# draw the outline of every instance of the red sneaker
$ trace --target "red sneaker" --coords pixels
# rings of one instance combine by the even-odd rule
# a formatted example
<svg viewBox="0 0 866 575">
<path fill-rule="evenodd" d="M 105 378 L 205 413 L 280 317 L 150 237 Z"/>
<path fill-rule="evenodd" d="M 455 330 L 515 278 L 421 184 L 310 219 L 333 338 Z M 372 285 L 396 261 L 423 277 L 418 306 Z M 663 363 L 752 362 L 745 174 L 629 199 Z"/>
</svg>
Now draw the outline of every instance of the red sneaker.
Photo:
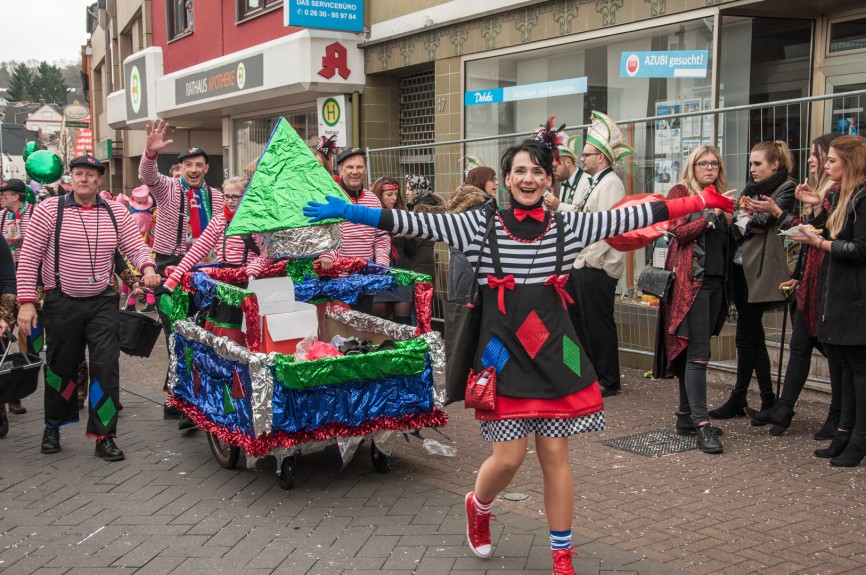
<svg viewBox="0 0 866 575">
<path fill-rule="evenodd" d="M 491 514 L 483 514 L 479 513 L 474 501 L 474 492 L 469 492 L 465 498 L 465 502 L 467 521 L 467 538 L 471 551 L 477 556 L 481 558 L 489 558 L 492 554 L 492 550 L 489 521 L 496 518 Z"/>
<path fill-rule="evenodd" d="M 572 563 L 572 557 L 576 557 L 578 553 L 573 551 L 573 547 L 569 547 L 568 549 L 553 551 L 553 564 L 552 575 L 575 575 Z"/>
</svg>

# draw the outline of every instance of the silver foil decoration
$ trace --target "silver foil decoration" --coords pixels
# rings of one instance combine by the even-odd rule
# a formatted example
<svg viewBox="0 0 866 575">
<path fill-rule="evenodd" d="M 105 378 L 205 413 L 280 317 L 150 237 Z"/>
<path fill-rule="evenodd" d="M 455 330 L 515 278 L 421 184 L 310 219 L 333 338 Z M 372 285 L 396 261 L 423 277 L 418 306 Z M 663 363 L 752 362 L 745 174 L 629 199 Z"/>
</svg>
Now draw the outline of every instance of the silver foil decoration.
<svg viewBox="0 0 866 575">
<path fill-rule="evenodd" d="M 273 383 L 271 372 L 268 368 L 269 357 L 264 354 L 251 352 L 243 346 L 224 336 L 219 336 L 187 320 L 177 320 L 174 325 L 174 332 L 172 338 L 179 336 L 189 340 L 198 342 L 214 349 L 219 356 L 227 360 L 239 362 L 248 365 L 252 386 L 252 395 L 250 399 L 253 413 L 253 426 L 256 437 L 270 432 L 272 428 L 272 409 Z M 172 353 L 170 367 L 169 386 L 172 391 L 177 379 L 176 373 L 177 359 L 174 353 L 174 345 L 170 345 Z"/>
<path fill-rule="evenodd" d="M 342 462 L 342 468 L 344 468 L 354 457 L 360 445 L 364 439 L 363 437 L 339 437 L 334 439 L 338 447 Z"/>
<path fill-rule="evenodd" d="M 339 248 L 341 244 L 339 224 L 330 224 L 260 233 L 256 235 L 260 244 L 262 257 L 273 260 L 315 257 L 325 252 Z"/>
<path fill-rule="evenodd" d="M 175 338 L 177 337 L 175 333 L 171 333 L 169 337 L 169 364 L 167 382 L 167 389 L 173 396 L 173 391 L 177 381 L 177 371 L 178 359 L 175 348 L 176 342 Z"/>
</svg>

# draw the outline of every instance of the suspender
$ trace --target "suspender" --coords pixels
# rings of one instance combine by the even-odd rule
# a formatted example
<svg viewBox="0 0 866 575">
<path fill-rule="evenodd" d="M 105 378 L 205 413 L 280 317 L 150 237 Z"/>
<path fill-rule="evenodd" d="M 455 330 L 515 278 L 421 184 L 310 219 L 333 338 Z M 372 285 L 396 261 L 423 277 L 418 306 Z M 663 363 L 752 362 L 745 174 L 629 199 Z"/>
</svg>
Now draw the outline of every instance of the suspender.
<svg viewBox="0 0 866 575">
<path fill-rule="evenodd" d="M 58 198 L 56 221 L 54 238 L 55 242 L 54 272 L 56 289 L 62 291 L 60 276 L 60 267 L 59 263 L 60 255 L 59 245 L 60 237 L 60 233 L 66 201 L 70 197 L 72 193 L 67 194 Z M 115 216 L 112 209 L 106 203 L 106 207 L 116 235 L 119 240 L 119 231 Z"/>
<path fill-rule="evenodd" d="M 175 254 L 180 247 L 184 231 L 183 220 L 185 212 L 185 198 L 187 190 L 181 184 L 180 193 L 180 200 L 179 219 L 177 229 L 177 238 L 176 245 L 172 253 Z M 213 195 L 208 189 L 208 196 L 209 209 L 212 214 L 213 202 Z M 207 187 L 206 182 L 203 186 Z"/>
<path fill-rule="evenodd" d="M 252 252 L 259 256 L 260 251 L 251 234 L 247 233 L 248 234 L 241 234 L 240 236 L 245 246 L 241 264 L 239 265 L 246 265 L 249 252 Z M 226 257 L 226 248 L 227 236 L 224 229 L 222 243 L 223 261 Z M 225 261 L 220 263 L 226 263 Z"/>
</svg>

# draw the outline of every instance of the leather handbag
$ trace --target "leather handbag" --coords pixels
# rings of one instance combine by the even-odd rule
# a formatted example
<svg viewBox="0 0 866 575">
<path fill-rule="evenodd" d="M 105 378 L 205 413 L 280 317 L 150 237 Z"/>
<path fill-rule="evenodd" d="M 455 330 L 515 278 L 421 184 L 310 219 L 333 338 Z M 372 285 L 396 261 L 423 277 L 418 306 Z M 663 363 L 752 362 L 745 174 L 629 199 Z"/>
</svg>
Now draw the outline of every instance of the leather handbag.
<svg viewBox="0 0 866 575">
<path fill-rule="evenodd" d="M 637 280 L 637 285 L 643 294 L 648 294 L 663 299 L 673 286 L 674 276 L 673 272 L 650 265 L 646 265 L 642 270 Z"/>
<path fill-rule="evenodd" d="M 495 211 L 485 207 L 487 214 L 487 223 L 480 249 L 479 258 L 475 266 L 471 292 L 468 298 L 447 300 L 444 305 L 445 347 L 446 362 L 445 369 L 445 391 L 444 404 L 448 405 L 465 399 L 468 379 L 475 366 L 475 356 L 480 334 L 482 309 L 477 280 L 481 257 L 494 224 Z"/>
</svg>

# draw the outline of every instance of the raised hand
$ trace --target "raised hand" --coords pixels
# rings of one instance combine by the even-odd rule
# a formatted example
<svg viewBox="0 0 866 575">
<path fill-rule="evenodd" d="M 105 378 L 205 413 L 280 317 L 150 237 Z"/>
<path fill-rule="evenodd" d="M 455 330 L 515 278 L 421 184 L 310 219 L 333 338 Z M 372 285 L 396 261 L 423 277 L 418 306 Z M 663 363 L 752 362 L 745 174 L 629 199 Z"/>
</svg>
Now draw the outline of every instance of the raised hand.
<svg viewBox="0 0 866 575">
<path fill-rule="evenodd" d="M 148 156 L 155 156 L 163 149 L 173 143 L 173 139 L 166 140 L 165 137 L 169 129 L 169 124 L 161 119 L 151 123 L 146 123 L 146 137 L 145 150 Z"/>
</svg>

